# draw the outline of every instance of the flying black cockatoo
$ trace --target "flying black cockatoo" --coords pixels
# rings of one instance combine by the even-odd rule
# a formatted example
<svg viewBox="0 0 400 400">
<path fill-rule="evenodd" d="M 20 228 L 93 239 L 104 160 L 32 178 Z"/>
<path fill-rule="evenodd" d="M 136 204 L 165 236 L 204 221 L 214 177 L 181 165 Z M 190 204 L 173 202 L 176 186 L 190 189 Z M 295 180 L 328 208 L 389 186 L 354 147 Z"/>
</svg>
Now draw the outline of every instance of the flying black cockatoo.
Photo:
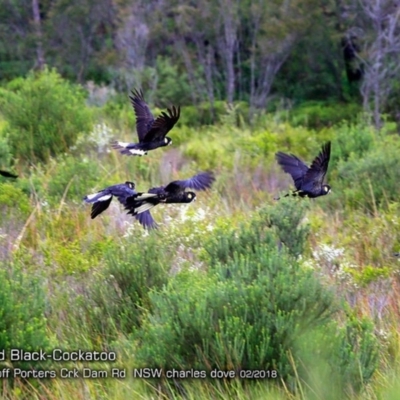
<svg viewBox="0 0 400 400">
<path fill-rule="evenodd" d="M 152 216 L 149 210 L 160 203 L 172 204 L 170 203 L 190 203 L 195 200 L 196 196 L 194 192 L 184 190 L 187 189 L 191 189 L 201 191 L 210 188 L 215 179 L 213 172 L 201 172 L 186 180 L 177 180 L 167 184 L 169 185 L 152 188 L 146 193 L 140 193 L 136 196 L 130 197 L 126 199 L 125 208 L 129 210 L 128 214 L 132 214 L 137 218 L 144 228 L 151 229 L 157 228 L 157 225 Z M 154 197 L 149 197 L 149 195 L 154 195 Z"/>
<path fill-rule="evenodd" d="M 165 146 L 170 145 L 172 142 L 171 138 L 167 137 L 167 133 L 171 130 L 179 119 L 180 115 L 180 107 L 171 106 L 172 108 L 167 109 L 168 113 L 164 112 L 156 119 L 155 119 L 143 97 L 143 92 L 141 91 L 134 90 L 130 97 L 136 116 L 136 127 L 139 140 L 139 143 L 129 143 L 116 141 L 111 145 L 115 149 L 119 149 L 120 153 L 126 155 L 134 155 L 143 156 L 149 151 Z"/>
<path fill-rule="evenodd" d="M 84 197 L 85 202 L 92 203 L 91 218 L 93 219 L 107 209 L 111 203 L 113 197 L 117 197 L 120 203 L 126 206 L 126 199 L 129 197 L 133 197 L 137 195 L 135 188 L 135 183 L 127 181 L 123 184 L 119 184 L 108 187 L 98 192 Z M 149 195 L 151 197 L 155 195 Z"/>
<path fill-rule="evenodd" d="M 302 197 L 307 197 L 314 198 L 329 194 L 331 190 L 330 186 L 323 183 L 327 171 L 330 158 L 331 146 L 331 142 L 328 142 L 323 145 L 321 150 L 317 157 L 312 161 L 310 168 L 300 159 L 294 155 L 281 152 L 276 153 L 276 157 L 277 161 L 282 168 L 284 172 L 289 173 L 293 178 L 296 189 L 293 193 L 293 195 L 298 195 Z"/>
</svg>

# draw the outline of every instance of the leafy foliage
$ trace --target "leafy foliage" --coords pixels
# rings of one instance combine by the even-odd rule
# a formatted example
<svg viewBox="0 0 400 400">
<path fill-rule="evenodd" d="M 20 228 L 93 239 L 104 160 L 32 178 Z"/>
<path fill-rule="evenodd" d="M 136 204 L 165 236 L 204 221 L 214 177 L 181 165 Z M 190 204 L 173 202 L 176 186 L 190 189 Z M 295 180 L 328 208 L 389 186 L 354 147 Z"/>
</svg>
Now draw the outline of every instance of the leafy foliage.
<svg viewBox="0 0 400 400">
<path fill-rule="evenodd" d="M 64 197 L 65 199 L 78 201 L 81 202 L 83 197 L 88 190 L 91 190 L 98 185 L 99 174 L 98 165 L 93 160 L 85 159 L 77 161 L 76 159 L 68 155 L 67 157 L 59 158 L 55 166 L 55 176 L 49 182 L 46 189 L 48 197 L 59 200 Z M 81 179 L 84 175 L 85 179 Z"/>
<path fill-rule="evenodd" d="M 340 124 L 344 121 L 348 123 L 352 123 L 357 121 L 358 116 L 361 111 L 361 107 L 357 104 L 353 103 L 346 104 L 336 103 L 310 102 L 306 102 L 293 110 L 290 114 L 290 121 L 295 126 L 302 125 L 314 129 Z"/>
<path fill-rule="evenodd" d="M 10 183 L 0 183 L 0 212 L 4 214 L 5 213 L 11 213 L 14 217 L 18 216 L 27 217 L 31 209 L 28 196 L 23 193 L 21 189 Z"/>
<path fill-rule="evenodd" d="M 348 161 L 341 162 L 338 167 L 338 175 L 340 178 L 338 189 L 344 194 L 347 205 L 354 208 L 363 207 L 370 211 L 374 211 L 378 206 L 385 205 L 392 201 L 396 201 L 399 197 L 398 173 L 400 141 L 397 136 L 388 136 L 367 153 L 361 158 L 353 154 Z M 354 183 L 349 185 L 350 182 Z"/>
<path fill-rule="evenodd" d="M 92 329 L 105 337 L 114 337 L 117 331 L 127 334 L 139 328 L 147 311 L 151 309 L 151 303 L 149 299 L 149 293 L 155 289 L 159 289 L 167 282 L 168 274 L 168 250 L 158 243 L 157 237 L 149 237 L 144 240 L 139 237 L 133 242 L 126 241 L 122 246 L 112 246 L 106 253 L 105 258 L 106 266 L 102 275 L 93 283 L 92 288 L 90 302 L 83 305 L 92 323 Z"/>
<path fill-rule="evenodd" d="M 275 234 L 270 227 L 265 213 L 261 212 L 248 226 L 244 226 L 234 235 L 221 236 L 216 232 L 208 247 L 212 268 L 209 273 L 185 271 L 171 279 L 162 291 L 150 294 L 152 309 L 139 334 L 141 344 L 138 354 L 138 364 L 166 369 L 190 369 L 210 371 L 214 369 L 235 371 L 238 376 L 242 369 L 275 369 L 291 388 L 295 389 L 297 361 L 305 348 L 297 344 L 317 329 L 322 331 L 336 310 L 332 293 L 322 286 L 311 270 L 304 269 L 295 259 L 277 246 L 278 235 L 289 230 L 284 226 L 277 226 Z M 325 335 L 333 334 L 341 337 L 331 347 L 324 360 L 335 357 L 344 369 L 338 371 L 336 366 L 331 365 L 331 372 L 347 382 L 345 386 L 351 383 L 352 389 L 359 390 L 360 379 L 369 380 L 376 365 L 376 344 L 368 327 L 359 331 L 351 331 L 350 336 L 341 336 L 336 324 L 333 330 L 325 331 Z M 288 240 L 288 248 L 301 251 L 306 231 L 301 229 Z M 347 378 L 349 371 L 356 377 L 360 369 L 359 361 L 368 358 L 361 367 L 363 376 L 354 383 Z M 324 341 L 314 343 L 313 354 L 324 351 Z M 283 206 L 271 212 L 274 217 L 283 217 L 285 210 Z M 304 214 L 292 206 L 289 210 L 289 215 Z M 299 228 L 294 224 L 290 229 L 295 231 Z M 359 343 L 366 344 L 358 352 Z"/>
<path fill-rule="evenodd" d="M 11 150 L 7 140 L 4 136 L 3 137 L 0 129 L 0 165 L 4 166 L 8 166 L 10 164 L 11 158 Z"/>
<path fill-rule="evenodd" d="M 25 78 L 17 78 L 7 84 L 6 88 L 0 91 L 0 102 L 2 113 L 8 122 L 5 131 L 13 155 L 18 159 L 31 162 L 48 161 L 49 157 L 53 157 L 66 151 L 74 144 L 79 133 L 86 132 L 91 128 L 91 113 L 84 105 L 84 94 L 82 89 L 62 79 L 60 75 L 53 70 L 46 70 L 39 73 L 31 73 Z"/>
<path fill-rule="evenodd" d="M 46 331 L 46 318 L 44 317 L 45 307 L 45 298 L 42 285 L 38 277 L 29 276 L 24 272 L 20 266 L 2 263 L 0 270 L 0 282 L 2 289 L 0 293 L 0 350 L 6 350 L 19 348 L 28 351 L 36 351 L 41 348 L 46 348 L 49 343 Z"/>
</svg>

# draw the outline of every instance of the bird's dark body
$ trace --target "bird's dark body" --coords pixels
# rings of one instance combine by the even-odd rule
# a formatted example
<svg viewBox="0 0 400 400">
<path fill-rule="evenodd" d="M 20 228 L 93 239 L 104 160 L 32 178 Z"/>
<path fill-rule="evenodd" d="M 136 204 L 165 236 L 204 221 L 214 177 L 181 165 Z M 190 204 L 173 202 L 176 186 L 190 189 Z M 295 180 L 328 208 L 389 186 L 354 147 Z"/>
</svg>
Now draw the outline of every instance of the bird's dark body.
<svg viewBox="0 0 400 400">
<path fill-rule="evenodd" d="M 147 152 L 158 148 L 170 145 L 173 141 L 168 137 L 166 136 L 180 118 L 180 108 L 173 106 L 166 111 L 168 112 L 162 112 L 160 116 L 155 119 L 144 99 L 142 91 L 135 90 L 130 97 L 136 117 L 136 126 L 139 142 L 137 143 L 114 142 L 112 147 L 119 150 L 121 154 L 128 155 L 137 155 L 141 156 L 147 154 Z"/>
<path fill-rule="evenodd" d="M 143 155 L 146 155 L 148 151 L 150 151 L 161 147 L 168 146 L 172 141 L 161 140 L 161 141 L 146 142 L 140 143 L 132 143 L 128 144 L 124 147 L 117 147 L 120 149 L 120 153 L 124 155 L 135 155 L 132 151 L 133 150 L 138 150 L 143 152 Z M 141 154 L 136 154 L 136 155 L 140 155 Z M 116 146 L 115 143 L 114 146 Z M 170 138 L 165 138 L 168 139 Z"/>
<path fill-rule="evenodd" d="M 151 229 L 157 228 L 157 225 L 152 216 L 149 210 L 160 203 L 171 204 L 179 204 L 190 203 L 196 199 L 196 193 L 189 191 L 185 191 L 185 189 L 204 190 L 210 188 L 215 179 L 214 175 L 209 172 L 202 172 L 189 179 L 174 181 L 165 186 L 163 186 L 152 188 L 146 193 L 139 193 L 134 197 L 128 198 L 126 202 L 125 208 L 129 210 L 128 213 L 134 215 L 145 228 Z M 154 197 L 147 197 L 150 195 L 154 195 Z"/>
<path fill-rule="evenodd" d="M 303 161 L 293 154 L 288 154 L 281 152 L 276 153 L 276 158 L 279 164 L 285 172 L 290 174 L 293 178 L 296 189 L 297 190 L 292 193 L 301 197 L 315 198 L 320 196 L 327 195 L 330 191 L 330 186 L 323 183 L 327 171 L 330 158 L 331 147 L 331 143 L 327 142 L 322 148 L 318 156 L 313 161 L 309 168 Z"/>
<path fill-rule="evenodd" d="M 127 198 L 134 196 L 138 193 L 134 190 L 135 186 L 134 182 L 126 182 L 123 184 L 119 184 L 108 187 L 94 194 L 85 196 L 84 199 L 87 203 L 92 203 L 91 218 L 93 219 L 107 209 L 111 203 L 113 197 L 117 197 L 118 200 L 121 204 L 125 205 Z"/>
<path fill-rule="evenodd" d="M 7 171 L 1 170 L 0 171 L 0 175 L 4 177 L 10 178 L 14 178 L 14 179 L 18 178 L 18 176 Z"/>
</svg>

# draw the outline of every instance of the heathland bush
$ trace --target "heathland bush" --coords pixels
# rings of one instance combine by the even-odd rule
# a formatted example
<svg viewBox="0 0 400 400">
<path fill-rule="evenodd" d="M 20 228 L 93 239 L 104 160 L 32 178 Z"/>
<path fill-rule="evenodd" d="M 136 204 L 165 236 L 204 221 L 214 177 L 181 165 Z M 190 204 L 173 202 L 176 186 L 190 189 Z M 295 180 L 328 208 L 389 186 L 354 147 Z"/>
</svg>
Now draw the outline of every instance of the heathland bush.
<svg viewBox="0 0 400 400">
<path fill-rule="evenodd" d="M 13 154 L 17 159 L 31 162 L 46 161 L 51 157 L 67 151 L 74 144 L 79 133 L 86 132 L 90 130 L 92 124 L 91 119 L 91 112 L 85 105 L 85 94 L 81 88 L 66 81 L 55 71 L 46 69 L 42 72 L 28 74 L 27 78 L 18 78 L 8 83 L 0 92 L 0 99 L 1 111 L 7 122 L 4 132 L 9 142 Z"/>
<path fill-rule="evenodd" d="M 369 320 L 359 316 L 352 312 L 346 312 L 343 322 L 339 324 L 334 320 L 321 326 L 304 336 L 299 338 L 296 344 L 297 354 L 297 371 L 302 382 L 297 382 L 298 388 L 302 387 L 304 398 L 334 400 L 341 398 L 354 398 L 370 380 L 379 363 L 378 341 L 374 333 L 374 324 Z"/>
<path fill-rule="evenodd" d="M 56 199 L 56 201 L 62 198 L 81 202 L 84 195 L 88 194 L 87 191 L 92 189 L 98 185 L 99 179 L 99 168 L 97 163 L 92 159 L 84 159 L 77 160 L 71 156 L 67 156 L 58 159 L 55 166 L 55 173 L 48 183 L 46 188 L 47 196 Z M 99 190 L 103 188 L 100 186 Z"/>
<path fill-rule="evenodd" d="M 374 147 L 378 138 L 376 133 L 373 127 L 367 123 L 367 121 L 361 119 L 355 123 L 344 122 L 336 126 L 333 130 L 334 145 L 332 147 L 332 153 L 329 167 L 331 171 L 337 167 L 339 162 L 343 162 L 348 160 L 352 157 L 361 158 Z"/>
<path fill-rule="evenodd" d="M 49 344 L 46 332 L 45 303 L 44 293 L 40 279 L 24 272 L 19 265 L 2 263 L 0 265 L 0 333 L 0 350 L 16 348 L 31 351 L 46 347 Z"/>
<path fill-rule="evenodd" d="M 383 205 L 387 205 L 392 201 L 398 200 L 400 193 L 398 182 L 398 167 L 400 164 L 400 139 L 398 135 L 383 137 L 378 141 L 372 149 L 360 156 L 353 153 L 348 160 L 339 162 L 337 174 L 339 179 L 336 183 L 337 190 L 342 194 L 345 204 L 353 208 L 363 208 L 369 211 L 374 211 L 375 208 Z"/>
<path fill-rule="evenodd" d="M 7 140 L 4 136 L 3 137 L 0 130 L 0 165 L 3 166 L 7 166 L 10 164 L 12 156 L 11 155 L 11 150 Z"/>
<path fill-rule="evenodd" d="M 236 232 L 214 232 L 206 249 L 209 255 L 210 267 L 208 272 L 186 270 L 173 277 L 163 289 L 150 293 L 151 310 L 138 335 L 140 345 L 137 355 L 137 364 L 168 369 L 234 370 L 239 377 L 243 370 L 276 370 L 280 378 L 295 391 L 300 379 L 307 380 L 307 373 L 297 376 L 305 347 L 300 342 L 316 331 L 322 331 L 326 337 L 333 333 L 343 339 L 335 342 L 324 356 L 325 363 L 333 356 L 341 365 L 328 365 L 331 373 L 344 379 L 344 374 L 358 374 L 360 369 L 369 369 L 362 377 L 366 379 L 370 377 L 376 363 L 363 362 L 364 358 L 372 359 L 376 346 L 359 349 L 359 345 L 364 339 L 364 331 L 354 331 L 351 339 L 342 335 L 338 324 L 332 319 L 340 308 L 335 302 L 333 293 L 321 284 L 313 270 L 302 267 L 295 257 L 301 252 L 307 232 L 300 223 L 304 216 L 304 209 L 290 199 L 277 206 L 275 210 L 262 210 L 248 225 L 244 225 Z M 315 341 L 312 353 L 323 354 L 326 344 L 323 340 Z M 275 225 L 279 213 L 282 220 L 293 215 L 293 225 Z M 328 324 L 334 324 L 334 329 L 327 330 Z M 284 236 L 287 242 L 281 246 Z"/>
<path fill-rule="evenodd" d="M 138 237 L 126 239 L 122 244 L 112 246 L 106 251 L 104 261 L 106 265 L 102 274 L 91 286 L 89 301 L 82 306 L 86 309 L 88 317 L 92 322 L 92 330 L 105 337 L 115 337 L 120 332 L 127 334 L 132 332 L 140 326 L 145 315 L 152 307 L 148 294 L 153 290 L 160 289 L 167 283 L 170 266 L 171 255 L 168 248 L 161 243 L 159 237 L 155 235 L 143 238 L 141 229 Z"/>
<path fill-rule="evenodd" d="M 362 110 L 359 104 L 353 103 L 349 103 L 345 104 L 336 102 L 326 102 L 310 101 L 302 104 L 298 107 L 293 109 L 290 113 L 290 123 L 295 126 L 300 125 L 307 126 L 311 128 L 321 128 L 326 126 L 330 126 L 338 124 L 344 121 L 353 122 L 357 120 L 359 114 Z"/>
<path fill-rule="evenodd" d="M 205 248 L 209 258 L 209 262 L 211 266 L 227 263 L 234 255 L 247 255 L 256 251 L 259 247 L 272 248 L 272 249 L 286 247 L 288 253 L 296 256 L 302 253 L 309 233 L 309 228 L 307 224 L 302 224 L 308 204 L 303 201 L 289 197 L 287 198 L 282 198 L 273 206 L 267 206 L 260 209 L 258 213 L 253 216 L 248 227 L 244 226 L 239 231 L 233 230 L 217 231 L 205 244 Z"/>
<path fill-rule="evenodd" d="M 0 183 L 0 214 L 4 219 L 8 215 L 14 218 L 20 217 L 24 218 L 28 216 L 32 209 L 32 208 L 29 202 L 29 197 L 18 187 L 15 184 L 6 182 L 8 183 Z"/>
</svg>

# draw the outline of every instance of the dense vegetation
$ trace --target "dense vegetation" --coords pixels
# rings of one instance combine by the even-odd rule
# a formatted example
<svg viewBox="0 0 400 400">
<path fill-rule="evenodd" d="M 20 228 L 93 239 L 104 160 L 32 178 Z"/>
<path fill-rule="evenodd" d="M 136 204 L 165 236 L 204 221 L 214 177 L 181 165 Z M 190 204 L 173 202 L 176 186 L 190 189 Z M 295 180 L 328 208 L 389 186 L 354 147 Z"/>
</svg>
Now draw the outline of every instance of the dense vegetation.
<svg viewBox="0 0 400 400">
<path fill-rule="evenodd" d="M 56 71 L 48 69 L 12 80 L 1 87 L 0 165 L 20 173 L 16 182 L 0 177 L 0 284 L 0 348 L 117 351 L 117 363 L 89 363 L 93 369 L 127 368 L 127 379 L 94 379 L 4 380 L 1 390 L 4 398 L 182 398 L 358 399 L 397 399 L 400 355 L 398 275 L 399 265 L 393 253 L 400 250 L 400 211 L 398 177 L 400 143 L 395 123 L 387 121 L 378 132 L 372 125 L 368 114 L 349 115 L 338 104 L 305 106 L 286 112 L 258 113 L 250 126 L 247 103 L 216 103 L 217 122 L 212 125 L 198 123 L 211 109 L 184 105 L 180 122 L 171 132 L 173 147 L 158 149 L 141 158 L 123 157 L 109 148 L 111 138 L 131 139 L 135 120 L 128 98 L 102 87 L 103 102 L 84 104 L 85 93 L 79 85 L 65 81 Z M 158 206 L 153 215 L 162 228 L 148 233 L 116 203 L 96 220 L 90 220 L 90 207 L 82 202 L 82 196 L 112 184 L 133 180 L 141 190 L 210 169 L 218 176 L 212 190 L 198 194 L 198 201 L 190 206 Z M 285 198 L 275 202 L 274 197 L 288 190 L 292 180 L 275 165 L 274 152 L 281 150 L 294 153 L 310 161 L 326 140 L 332 140 L 332 155 L 327 179 L 334 191 L 331 195 L 314 200 Z M 277 372 L 269 379 L 132 379 L 133 369 L 144 367 L 167 370 L 232 371 L 238 376 L 248 369 Z M 49 369 L 88 367 L 86 362 L 53 363 L 48 361 L 41 367 Z M 14 363 L 13 367 L 38 368 L 37 363 L 21 365 Z"/>
<path fill-rule="evenodd" d="M 157 106 L 163 107 L 173 102 L 184 105 L 208 103 L 211 120 L 215 121 L 219 100 L 248 102 L 251 116 L 260 109 L 290 108 L 306 102 L 322 101 L 334 103 L 336 109 L 352 110 L 362 104 L 365 109 L 373 112 L 374 125 L 381 127 L 381 114 L 390 114 L 392 118 L 399 118 L 400 32 L 398 28 L 399 12 L 396 0 L 264 0 L 199 0 L 195 2 L 184 0 L 137 0 L 133 1 L 93 0 L 3 0 L 0 12 L 0 81 L 7 81 L 26 74 L 32 69 L 43 69 L 45 65 L 56 67 L 63 77 L 85 84 L 89 81 L 109 85 L 124 94 L 134 86 L 140 86 Z M 323 111 L 318 116 L 324 118 Z"/>
</svg>

